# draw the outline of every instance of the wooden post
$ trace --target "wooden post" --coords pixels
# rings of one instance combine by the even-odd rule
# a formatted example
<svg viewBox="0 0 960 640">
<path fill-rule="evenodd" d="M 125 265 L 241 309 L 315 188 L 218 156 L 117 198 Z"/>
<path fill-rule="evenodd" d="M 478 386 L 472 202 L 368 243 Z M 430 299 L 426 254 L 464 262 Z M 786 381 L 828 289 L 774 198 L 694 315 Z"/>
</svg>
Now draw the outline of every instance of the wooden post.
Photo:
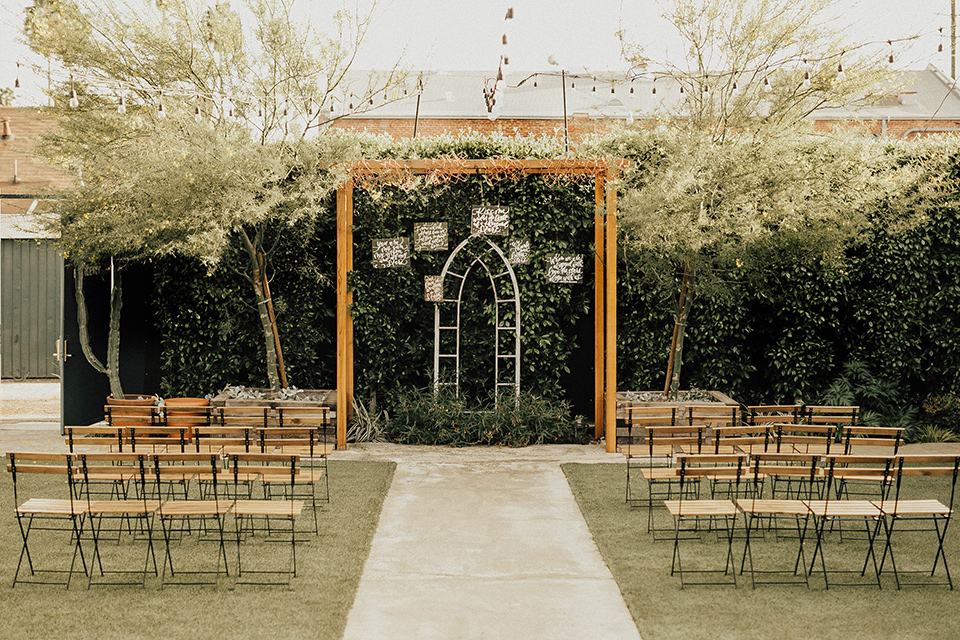
<svg viewBox="0 0 960 640">
<path fill-rule="evenodd" d="M 617 199 L 614 168 L 608 176 L 607 184 L 606 253 L 606 369 L 606 451 L 610 453 L 616 452 L 616 427 L 617 359 L 617 301 L 616 278 L 617 244 Z"/>
<path fill-rule="evenodd" d="M 352 320 L 349 314 L 349 305 L 351 298 L 347 286 L 347 275 L 352 267 L 352 222 L 353 206 L 352 202 L 353 182 L 352 178 L 344 182 L 337 190 L 337 355 L 337 448 L 345 448 L 347 424 L 353 394 L 352 381 Z"/>
<path fill-rule="evenodd" d="M 595 174 L 595 238 L 594 242 L 595 264 L 595 358 L 594 362 L 595 408 L 594 422 L 595 426 L 595 438 L 599 439 L 605 434 L 604 407 L 604 394 L 605 372 L 604 364 L 605 334 L 605 293 L 604 244 L 604 221 L 605 175 L 602 171 Z"/>
</svg>

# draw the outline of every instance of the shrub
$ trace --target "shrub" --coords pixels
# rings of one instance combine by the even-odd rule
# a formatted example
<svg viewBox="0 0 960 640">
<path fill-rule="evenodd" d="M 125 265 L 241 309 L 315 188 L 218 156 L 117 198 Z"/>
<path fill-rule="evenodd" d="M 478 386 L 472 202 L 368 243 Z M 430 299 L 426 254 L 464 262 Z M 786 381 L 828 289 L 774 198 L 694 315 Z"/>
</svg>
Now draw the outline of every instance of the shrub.
<svg viewBox="0 0 960 640">
<path fill-rule="evenodd" d="M 951 431 L 955 434 L 960 435 L 960 396 L 953 392 L 949 392 L 944 394 L 927 397 L 923 403 L 923 421 L 925 425 Z"/>
<path fill-rule="evenodd" d="M 516 404 L 513 397 L 503 397 L 497 406 L 491 399 L 484 403 L 477 403 L 444 391 L 435 396 L 430 388 L 410 391 L 401 390 L 395 393 L 387 435 L 388 439 L 401 443 L 457 446 L 494 445 L 517 447 L 539 444 L 582 444 L 589 441 L 588 429 L 582 417 L 571 417 L 570 405 L 567 401 L 550 399 L 522 391 Z"/>
</svg>

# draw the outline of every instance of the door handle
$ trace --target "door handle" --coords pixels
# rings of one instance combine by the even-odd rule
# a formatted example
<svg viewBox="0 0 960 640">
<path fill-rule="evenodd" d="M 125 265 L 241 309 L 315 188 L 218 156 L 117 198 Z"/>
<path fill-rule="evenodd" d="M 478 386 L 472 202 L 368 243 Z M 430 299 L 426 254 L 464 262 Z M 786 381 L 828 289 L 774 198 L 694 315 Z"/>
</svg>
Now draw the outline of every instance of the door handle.
<svg viewBox="0 0 960 640">
<path fill-rule="evenodd" d="M 67 341 L 65 340 L 56 339 L 56 351 L 53 355 L 57 362 L 65 362 L 67 358 L 71 357 L 72 354 L 66 353 L 66 345 Z"/>
</svg>

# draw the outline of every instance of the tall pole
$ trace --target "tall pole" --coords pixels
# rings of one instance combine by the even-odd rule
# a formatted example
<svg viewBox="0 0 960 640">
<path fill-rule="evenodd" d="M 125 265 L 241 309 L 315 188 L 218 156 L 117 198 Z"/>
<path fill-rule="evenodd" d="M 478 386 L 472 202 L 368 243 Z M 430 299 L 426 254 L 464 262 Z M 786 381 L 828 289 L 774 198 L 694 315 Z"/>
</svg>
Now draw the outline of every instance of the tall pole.
<svg viewBox="0 0 960 640">
<path fill-rule="evenodd" d="M 565 70 L 561 69 L 563 105 L 564 125 L 565 147 L 565 152 L 568 156 L 569 152 L 568 122 L 567 117 L 566 86 L 565 79 Z"/>
<path fill-rule="evenodd" d="M 957 40 L 956 27 L 956 0 L 951 0 L 951 25 L 950 40 L 951 62 L 951 78 L 956 79 L 956 44 Z"/>
</svg>

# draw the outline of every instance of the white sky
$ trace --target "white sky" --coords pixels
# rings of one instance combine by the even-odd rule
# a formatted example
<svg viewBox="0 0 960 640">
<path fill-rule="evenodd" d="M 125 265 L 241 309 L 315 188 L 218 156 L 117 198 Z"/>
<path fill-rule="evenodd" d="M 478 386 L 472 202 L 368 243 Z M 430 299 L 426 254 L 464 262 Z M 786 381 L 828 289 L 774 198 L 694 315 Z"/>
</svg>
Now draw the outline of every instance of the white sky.
<svg viewBox="0 0 960 640">
<path fill-rule="evenodd" d="M 513 68 L 526 71 L 549 71 L 548 56 L 554 54 L 569 71 L 625 70 L 616 33 L 621 27 L 647 46 L 647 54 L 658 61 L 674 59 L 680 48 L 661 19 L 665 0 L 451 0 L 379 0 L 376 17 L 355 69 L 390 68 L 402 54 L 413 70 L 468 70 L 495 71 L 500 53 L 500 41 L 507 7 L 514 6 L 515 14 L 509 38 Z M 950 0 L 834 0 L 837 24 L 846 28 L 854 42 L 884 41 L 918 35 L 922 36 L 905 50 L 903 45 L 896 52 L 896 67 L 920 69 L 931 63 L 949 74 L 949 22 Z M 17 61 L 38 61 L 17 39 L 22 25 L 24 8 L 33 4 L 28 0 L 0 0 L 0 87 L 13 87 Z M 46 81 L 21 70 L 21 89 L 14 104 L 37 104 L 46 101 L 41 92 Z M 329 0 L 296 0 L 305 14 L 329 15 L 340 2 Z M 944 53 L 938 55 L 939 27 L 944 27 Z M 212 5 L 216 0 L 197 0 Z"/>
</svg>

